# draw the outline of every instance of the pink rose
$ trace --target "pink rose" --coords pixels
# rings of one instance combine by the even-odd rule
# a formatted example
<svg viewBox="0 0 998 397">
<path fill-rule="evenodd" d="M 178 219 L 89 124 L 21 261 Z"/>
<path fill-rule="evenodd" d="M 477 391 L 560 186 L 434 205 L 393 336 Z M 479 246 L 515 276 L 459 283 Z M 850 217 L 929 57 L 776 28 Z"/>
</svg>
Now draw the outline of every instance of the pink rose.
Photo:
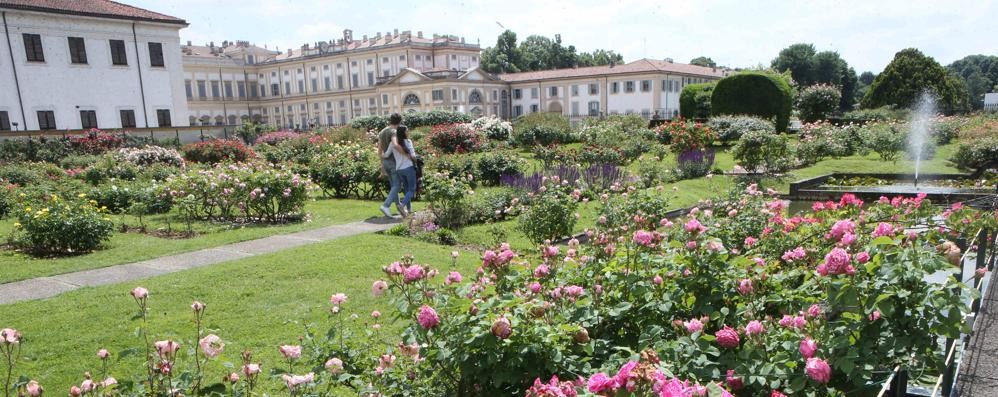
<svg viewBox="0 0 998 397">
<path fill-rule="evenodd" d="M 242 370 L 243 374 L 249 378 L 253 378 L 260 373 L 261 369 L 259 364 L 251 363 L 243 365 Z"/>
<path fill-rule="evenodd" d="M 695 318 L 688 321 L 683 322 L 683 325 L 687 332 L 691 334 L 696 332 L 700 332 L 704 329 L 704 324 L 698 319 Z"/>
<path fill-rule="evenodd" d="M 333 294 L 330 298 L 330 303 L 335 306 L 338 306 L 346 302 L 348 298 L 346 294 L 342 293 L 336 293 L 338 294 Z"/>
<path fill-rule="evenodd" d="M 80 388 L 74 385 L 70 387 L 69 395 L 72 397 L 79 397 L 83 394 Z"/>
<path fill-rule="evenodd" d="M 868 252 L 864 251 L 863 251 L 861 252 L 860 252 L 855 255 L 855 259 L 857 263 L 863 264 L 867 263 L 870 259 L 871 258 Z"/>
<path fill-rule="evenodd" d="M 812 304 L 808 309 L 807 314 L 812 318 L 816 318 L 821 316 L 822 314 L 822 310 L 819 304 Z"/>
<path fill-rule="evenodd" d="M 655 285 L 661 285 L 663 281 L 663 278 L 659 275 L 655 275 L 652 280 Z"/>
<path fill-rule="evenodd" d="M 498 317 L 493 323 L 491 327 L 491 331 L 493 335 L 502 340 L 509 338 L 512 332 L 511 322 L 505 317 Z"/>
<path fill-rule="evenodd" d="M 744 238 L 744 244 L 746 247 L 750 247 L 754 246 L 757 242 L 758 240 L 755 238 L 751 236 Z"/>
<path fill-rule="evenodd" d="M 209 334 L 201 339 L 199 342 L 200 347 L 204 352 L 205 356 L 209 358 L 214 358 L 218 356 L 222 352 L 224 348 L 224 344 L 218 336 L 213 334 Z"/>
<path fill-rule="evenodd" d="M 536 267 L 533 272 L 534 277 L 538 278 L 542 278 L 546 277 L 550 274 L 550 270 L 548 266 L 541 264 Z"/>
<path fill-rule="evenodd" d="M 154 343 L 154 347 L 161 358 L 166 359 L 170 359 L 179 348 L 179 344 L 177 342 L 170 340 L 162 340 Z"/>
<path fill-rule="evenodd" d="M 0 331 L 0 343 L 10 345 L 19 344 L 22 336 L 18 330 L 10 328 L 5 328 Z"/>
<path fill-rule="evenodd" d="M 872 237 L 876 238 L 877 237 L 884 236 L 893 237 L 895 232 L 894 228 L 891 224 L 880 222 L 875 228 L 874 232 L 872 233 Z"/>
<path fill-rule="evenodd" d="M 715 335 L 716 340 L 719 346 L 726 348 L 737 348 L 740 343 L 740 339 L 737 331 L 726 325 L 722 329 L 717 331 Z"/>
<path fill-rule="evenodd" d="M 808 337 L 800 341 L 799 348 L 800 352 L 804 358 L 813 358 L 818 349 L 818 344 L 814 340 Z"/>
<path fill-rule="evenodd" d="M 36 380 L 31 380 L 24 386 L 28 396 L 33 397 L 37 397 L 41 396 L 44 390 L 39 384 Z"/>
<path fill-rule="evenodd" d="M 295 345 L 283 345 L 279 347 L 279 352 L 283 355 L 285 359 L 291 360 L 300 358 L 302 351 L 301 346 Z"/>
<path fill-rule="evenodd" d="M 874 322 L 880 319 L 881 315 L 881 312 L 878 310 L 874 310 L 869 316 L 869 320 L 872 322 Z"/>
<path fill-rule="evenodd" d="M 203 303 L 198 301 L 194 301 L 191 306 L 192 310 L 196 313 L 201 313 L 206 307 L 207 306 Z"/>
<path fill-rule="evenodd" d="M 135 287 L 130 293 L 134 298 L 140 300 L 145 299 L 149 296 L 149 291 L 145 288 L 141 287 Z"/>
<path fill-rule="evenodd" d="M 748 295 L 754 293 L 754 288 L 752 280 L 747 278 L 739 281 L 738 292 L 742 295 Z"/>
<path fill-rule="evenodd" d="M 388 286 L 386 282 L 382 280 L 376 280 L 372 285 L 372 294 L 377 297 L 383 295 L 388 288 Z"/>
<path fill-rule="evenodd" d="M 343 372 L 344 369 L 342 360 L 335 358 L 331 358 L 325 362 L 325 367 L 330 374 L 337 375 Z"/>
<path fill-rule="evenodd" d="M 223 378 L 223 382 L 228 382 L 232 384 L 233 384 L 237 383 L 240 379 L 239 373 L 233 372 L 226 375 Z"/>
<path fill-rule="evenodd" d="M 819 358 L 813 357 L 807 359 L 805 370 L 808 377 L 817 382 L 823 384 L 829 382 L 831 375 L 831 369 L 827 362 Z"/>
<path fill-rule="evenodd" d="M 588 381 L 587 386 L 588 391 L 597 394 L 603 394 L 611 392 L 615 387 L 615 381 L 602 371 L 591 376 Z"/>
<path fill-rule="evenodd" d="M 451 271 L 445 279 L 445 283 L 446 285 L 457 284 L 461 282 L 463 278 L 462 277 L 462 276 L 459 272 L 455 271 Z"/>
<path fill-rule="evenodd" d="M 759 335 L 765 332 L 765 327 L 760 321 L 756 320 L 751 320 L 746 326 L 746 335 L 751 336 Z"/>
<path fill-rule="evenodd" d="M 431 307 L 427 305 L 423 305 L 419 310 L 417 317 L 417 320 L 419 324 L 423 329 L 428 330 L 437 327 L 439 324 L 440 320 L 435 310 Z"/>
</svg>

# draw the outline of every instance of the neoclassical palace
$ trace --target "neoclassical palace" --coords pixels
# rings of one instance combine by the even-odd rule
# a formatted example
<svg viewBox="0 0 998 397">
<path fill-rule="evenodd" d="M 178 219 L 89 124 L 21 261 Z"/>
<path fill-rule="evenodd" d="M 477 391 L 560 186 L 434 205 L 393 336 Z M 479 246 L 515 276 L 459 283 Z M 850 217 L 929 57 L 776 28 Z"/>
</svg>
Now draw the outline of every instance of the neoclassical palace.
<svg viewBox="0 0 998 397">
<path fill-rule="evenodd" d="M 0 91 L 0 130 L 24 130 L 235 125 L 249 119 L 287 128 L 341 125 L 356 117 L 438 109 L 510 118 L 533 112 L 559 112 L 573 119 L 614 114 L 638 114 L 644 117 L 670 118 L 678 114 L 680 91 L 684 85 L 718 79 L 729 73 L 725 70 L 675 63 L 670 60 L 643 59 L 623 64 L 495 75 L 479 70 L 481 47 L 456 36 L 394 31 L 356 37 L 351 30 L 344 30 L 341 38 L 305 44 L 296 49 L 266 49 L 244 41 L 225 41 L 203 45 L 180 44 L 179 31 L 188 25 L 185 20 L 107 0 L 0 0 L 5 39 L 0 47 L 0 78 L 5 89 Z"/>
</svg>

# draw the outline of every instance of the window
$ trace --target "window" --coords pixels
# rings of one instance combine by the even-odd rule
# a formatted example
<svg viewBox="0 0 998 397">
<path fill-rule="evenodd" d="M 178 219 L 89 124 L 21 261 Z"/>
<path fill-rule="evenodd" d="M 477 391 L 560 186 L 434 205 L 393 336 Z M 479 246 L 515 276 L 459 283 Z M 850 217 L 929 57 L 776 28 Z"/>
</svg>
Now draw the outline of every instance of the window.
<svg viewBox="0 0 998 397">
<path fill-rule="evenodd" d="M 651 91 L 651 81 L 649 80 L 642 80 L 641 83 L 641 92 L 647 92 Z"/>
<path fill-rule="evenodd" d="M 245 82 L 238 82 L 237 85 L 237 89 L 238 97 L 241 98 L 245 98 L 246 96 L 246 89 Z"/>
<path fill-rule="evenodd" d="M 81 124 L 81 128 L 86 129 L 97 128 L 97 123 L 96 112 L 92 110 L 80 110 Z"/>
<path fill-rule="evenodd" d="M 206 97 L 206 90 L 205 81 L 199 81 L 197 83 L 198 95 L 201 99 Z"/>
<path fill-rule="evenodd" d="M 553 97 L 557 97 L 558 95 L 558 87 L 550 87 L 549 92 L 550 90 L 550 96 Z"/>
<path fill-rule="evenodd" d="M 538 97 L 538 93 L 539 89 L 537 87 L 533 87 L 532 89 L 531 87 L 531 99 L 537 99 Z"/>
<path fill-rule="evenodd" d="M 588 115 L 592 117 L 599 116 L 600 110 L 600 105 L 599 101 L 590 101 L 588 104 Z"/>
<path fill-rule="evenodd" d="M 451 93 L 452 93 L 451 97 L 452 101 L 457 101 L 458 99 L 458 90 L 456 89 L 452 89 Z"/>
<path fill-rule="evenodd" d="M 387 94 L 383 94 L 382 97 L 382 104 L 387 106 L 389 101 L 389 98 Z"/>
<path fill-rule="evenodd" d="M 255 84 L 251 84 L 250 87 L 250 95 L 255 98 L 259 96 L 264 96 L 265 94 L 265 86 L 261 84 L 259 87 Z"/>
<path fill-rule="evenodd" d="M 284 82 L 285 86 L 284 91 L 285 91 L 285 95 L 291 95 L 291 87 L 290 82 Z"/>
<path fill-rule="evenodd" d="M 150 42 L 148 43 L 150 58 L 150 66 L 155 67 L 165 67 L 162 44 L 154 42 Z"/>
<path fill-rule="evenodd" d="M 619 82 L 615 82 L 617 81 L 611 83 L 611 92 L 612 94 L 616 94 L 620 92 Z"/>
<path fill-rule="evenodd" d="M 372 65 L 373 63 L 373 59 L 367 59 L 366 61 L 367 65 Z"/>
<path fill-rule="evenodd" d="M 540 107 L 536 104 L 532 104 L 531 106 L 530 104 L 530 109 L 531 113 L 535 113 L 538 112 L 539 108 Z"/>
<path fill-rule="evenodd" d="M 249 64 L 251 65 L 255 63 L 255 59 L 254 55 L 247 55 L 247 64 Z"/>
<path fill-rule="evenodd" d="M 403 104 L 407 106 L 417 106 L 421 103 L 420 102 L 417 95 L 413 94 L 407 94 L 404 98 Z M 434 91 L 434 97 L 436 92 L 437 91 Z"/>
<path fill-rule="evenodd" d="M 661 89 L 663 92 L 671 91 L 669 84 L 669 80 L 662 80 Z"/>
<path fill-rule="evenodd" d="M 369 103 L 369 107 L 372 107 L 376 105 L 376 98 L 374 97 L 370 97 L 368 103 Z"/>
<path fill-rule="evenodd" d="M 625 84 L 625 92 L 628 93 L 633 93 L 635 89 L 635 86 L 634 81 L 626 81 Z"/>
<path fill-rule="evenodd" d="M 330 91 L 332 87 L 331 86 L 331 78 L 329 77 L 324 77 L 324 88 L 326 91 Z"/>
<path fill-rule="evenodd" d="M 571 113 L 569 113 L 573 116 L 575 116 L 579 115 L 579 103 L 576 101 L 572 101 L 571 104 Z"/>
<path fill-rule="evenodd" d="M 443 99 L 443 91 L 442 89 L 432 90 L 432 100 L 435 101 L 442 101 Z"/>
<path fill-rule="evenodd" d="M 353 74 L 352 77 L 352 87 L 354 88 L 359 86 L 359 79 L 358 74 Z"/>
<path fill-rule="evenodd" d="M 32 62 L 45 62 L 44 57 L 40 34 L 30 34 L 26 33 L 22 35 L 23 38 L 27 61 Z"/>
<path fill-rule="evenodd" d="M 522 115 L 522 106 L 520 105 L 515 105 L 513 108 L 513 116 L 516 117 Z"/>
<path fill-rule="evenodd" d="M 121 122 L 121 128 L 136 128 L 136 123 L 134 110 L 121 110 L 119 111 Z"/>
<path fill-rule="evenodd" d="M 342 90 L 344 86 L 343 76 L 338 76 L 336 77 L 337 81 L 337 89 Z"/>
<path fill-rule="evenodd" d="M 186 80 L 185 83 L 185 89 L 188 100 L 190 100 L 193 98 L 193 94 L 192 85 L 190 80 Z"/>
<path fill-rule="evenodd" d="M 167 127 L 172 125 L 172 120 L 170 114 L 170 109 L 156 109 L 157 114 L 158 126 L 161 127 Z"/>
<path fill-rule="evenodd" d="M 280 94 L 279 84 L 277 83 L 273 83 L 272 82 L 271 87 L 272 96 L 279 96 Z"/>
<path fill-rule="evenodd" d="M 11 130 L 11 129 L 8 112 L 6 111 L 0 111 L 0 131 L 7 131 Z"/>
<path fill-rule="evenodd" d="M 71 63 L 76 64 L 87 64 L 87 60 L 85 44 L 84 39 L 80 37 L 68 37 L 69 49 Z"/>
<path fill-rule="evenodd" d="M 476 90 L 473 90 L 469 95 L 469 103 L 476 104 L 478 104 L 482 102 L 482 100 L 480 92 Z"/>
<path fill-rule="evenodd" d="M 579 94 L 579 86 L 577 85 L 572 85 L 571 92 L 572 97 L 580 95 Z"/>
<path fill-rule="evenodd" d="M 599 93 L 599 88 L 598 84 L 592 83 L 590 84 L 589 85 L 589 94 L 592 95 L 598 95 Z"/>
<path fill-rule="evenodd" d="M 367 82 L 368 86 L 374 86 L 374 73 L 372 72 L 368 72 L 367 75 Z"/>
<path fill-rule="evenodd" d="M 56 129 L 56 125 L 54 115 L 54 111 L 38 111 L 37 114 L 38 122 L 39 126 L 39 130 L 51 130 Z"/>
<path fill-rule="evenodd" d="M 516 99 L 521 99 L 522 97 L 522 90 L 520 89 L 514 89 L 513 92 L 513 98 Z"/>
<path fill-rule="evenodd" d="M 298 83 L 298 92 L 301 93 L 305 93 L 305 84 L 303 80 L 299 80 Z"/>
<path fill-rule="evenodd" d="M 225 81 L 223 83 L 225 95 L 228 99 L 233 97 L 232 82 L 230 81 Z"/>
<path fill-rule="evenodd" d="M 211 94 L 213 98 L 217 98 L 220 97 L 219 82 L 217 81 L 211 81 Z"/>
</svg>

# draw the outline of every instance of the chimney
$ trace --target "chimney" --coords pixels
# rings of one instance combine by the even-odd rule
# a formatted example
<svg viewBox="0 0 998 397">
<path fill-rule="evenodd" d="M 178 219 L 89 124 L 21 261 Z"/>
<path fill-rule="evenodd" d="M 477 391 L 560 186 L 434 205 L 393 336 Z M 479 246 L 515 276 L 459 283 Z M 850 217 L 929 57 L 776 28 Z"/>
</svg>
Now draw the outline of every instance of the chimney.
<svg viewBox="0 0 998 397">
<path fill-rule="evenodd" d="M 379 31 L 374 38 L 374 40 L 380 40 L 381 38 L 381 34 Z"/>
<path fill-rule="evenodd" d="M 423 32 L 421 31 L 417 31 L 417 38 L 423 38 Z"/>
<path fill-rule="evenodd" d="M 214 46 L 215 46 L 213 41 L 212 41 L 209 43 L 209 47 L 214 48 Z"/>
<path fill-rule="evenodd" d="M 438 38 L 438 34 L 434 33 L 433 35 L 433 39 L 435 42 Z"/>
<path fill-rule="evenodd" d="M 669 63 L 673 63 L 673 59 L 671 58 L 665 58 L 665 61 Z"/>
<path fill-rule="evenodd" d="M 361 36 L 363 37 L 363 40 L 361 41 L 366 42 L 368 41 L 368 36 L 366 35 Z"/>
<path fill-rule="evenodd" d="M 394 33 L 393 36 L 398 36 L 398 29 L 394 29 Z"/>
<path fill-rule="evenodd" d="M 614 67 L 616 62 L 614 61 L 616 60 L 610 60 L 609 67 L 612 68 Z"/>
<path fill-rule="evenodd" d="M 188 40 L 186 45 L 188 46 L 192 46 L 192 41 Z"/>
<path fill-rule="evenodd" d="M 343 32 L 343 41 L 347 43 L 348 43 L 352 42 L 353 38 L 352 37 L 352 30 L 346 28 Z"/>
</svg>

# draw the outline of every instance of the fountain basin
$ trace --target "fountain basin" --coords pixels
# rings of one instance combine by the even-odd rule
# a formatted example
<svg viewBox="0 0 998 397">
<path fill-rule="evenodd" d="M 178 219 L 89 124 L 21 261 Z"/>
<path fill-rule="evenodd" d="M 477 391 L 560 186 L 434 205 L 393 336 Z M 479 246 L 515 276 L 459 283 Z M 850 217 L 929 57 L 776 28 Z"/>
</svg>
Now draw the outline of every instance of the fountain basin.
<svg viewBox="0 0 998 397">
<path fill-rule="evenodd" d="M 965 174 L 920 174 L 916 186 L 914 174 L 862 173 L 833 173 L 791 183 L 789 198 L 793 200 L 805 200 L 818 201 L 837 200 L 845 193 L 851 193 L 866 201 L 876 200 L 883 196 L 914 196 L 924 193 L 928 199 L 937 204 L 950 204 L 998 194 L 998 186 L 992 178 L 974 178 Z"/>
</svg>

